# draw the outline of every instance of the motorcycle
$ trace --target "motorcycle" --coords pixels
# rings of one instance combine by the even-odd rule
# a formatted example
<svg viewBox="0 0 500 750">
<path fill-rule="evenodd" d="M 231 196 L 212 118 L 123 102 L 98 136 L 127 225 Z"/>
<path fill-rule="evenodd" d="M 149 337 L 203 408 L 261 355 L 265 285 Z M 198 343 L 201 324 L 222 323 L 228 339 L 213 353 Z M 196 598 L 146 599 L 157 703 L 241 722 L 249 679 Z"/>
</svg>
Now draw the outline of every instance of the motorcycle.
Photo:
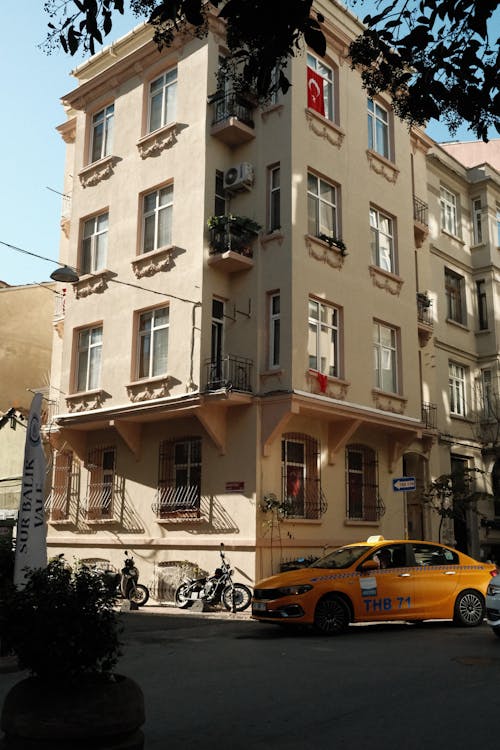
<svg viewBox="0 0 500 750">
<path fill-rule="evenodd" d="M 111 590 L 115 590 L 119 598 L 127 599 L 139 606 L 143 606 L 149 599 L 150 593 L 147 587 L 138 583 L 139 571 L 135 565 L 134 560 L 126 550 L 124 567 L 121 569 L 121 573 L 116 573 L 106 572 L 106 578 Z"/>
<path fill-rule="evenodd" d="M 187 578 L 179 585 L 175 593 L 175 602 L 178 608 L 188 608 L 197 600 L 201 600 L 209 605 L 216 605 L 222 603 L 228 611 L 239 612 L 244 611 L 251 603 L 252 593 L 249 587 L 241 583 L 234 583 L 232 579 L 233 572 L 223 550 L 222 543 L 220 553 L 222 566 L 217 568 L 212 576 L 195 579 Z"/>
</svg>

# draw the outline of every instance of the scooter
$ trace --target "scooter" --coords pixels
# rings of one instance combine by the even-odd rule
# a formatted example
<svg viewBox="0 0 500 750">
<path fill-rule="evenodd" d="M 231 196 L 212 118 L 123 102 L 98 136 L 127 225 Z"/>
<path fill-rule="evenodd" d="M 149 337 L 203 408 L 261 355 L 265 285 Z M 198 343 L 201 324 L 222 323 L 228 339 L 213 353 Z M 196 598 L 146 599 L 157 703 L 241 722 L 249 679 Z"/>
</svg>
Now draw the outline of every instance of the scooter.
<svg viewBox="0 0 500 750">
<path fill-rule="evenodd" d="M 138 606 L 143 606 L 149 599 L 150 593 L 147 587 L 138 583 L 139 571 L 135 565 L 134 560 L 126 550 L 124 567 L 121 569 L 121 573 L 111 573 L 107 572 L 106 575 L 110 588 L 116 590 L 118 598 L 128 599 L 129 601 L 133 602 Z"/>
<path fill-rule="evenodd" d="M 239 612 L 243 611 L 251 604 L 252 594 L 250 588 L 241 583 L 234 583 L 232 579 L 233 572 L 223 550 L 225 545 L 221 544 L 221 567 L 217 568 L 212 576 L 195 579 L 187 578 L 180 584 L 175 593 L 175 603 L 180 608 L 188 608 L 197 600 L 201 600 L 210 605 L 216 605 L 222 603 L 228 611 Z"/>
</svg>

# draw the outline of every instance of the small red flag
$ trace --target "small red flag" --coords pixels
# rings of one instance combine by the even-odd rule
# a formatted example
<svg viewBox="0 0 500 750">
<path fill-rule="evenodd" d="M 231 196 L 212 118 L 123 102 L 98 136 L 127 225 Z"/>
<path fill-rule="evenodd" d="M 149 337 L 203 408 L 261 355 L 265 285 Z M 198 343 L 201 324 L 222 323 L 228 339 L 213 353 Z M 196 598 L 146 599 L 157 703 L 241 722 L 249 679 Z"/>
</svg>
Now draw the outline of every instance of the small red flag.
<svg viewBox="0 0 500 750">
<path fill-rule="evenodd" d="M 307 67 L 307 79 L 308 97 L 307 102 L 308 108 L 312 109 L 324 116 L 325 116 L 325 111 L 323 91 L 324 80 L 317 72 L 309 67 Z"/>
<path fill-rule="evenodd" d="M 319 372 L 318 371 L 316 376 L 319 384 L 320 390 L 321 393 L 325 393 L 326 391 L 328 380 L 328 376 Z"/>
</svg>

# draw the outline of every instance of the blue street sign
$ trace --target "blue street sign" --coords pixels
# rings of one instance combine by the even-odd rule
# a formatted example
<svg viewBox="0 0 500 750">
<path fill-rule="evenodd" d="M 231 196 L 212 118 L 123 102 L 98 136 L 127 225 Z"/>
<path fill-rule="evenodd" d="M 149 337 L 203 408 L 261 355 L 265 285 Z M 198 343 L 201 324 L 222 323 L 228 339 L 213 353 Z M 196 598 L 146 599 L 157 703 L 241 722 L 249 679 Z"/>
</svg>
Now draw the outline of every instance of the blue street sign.
<svg viewBox="0 0 500 750">
<path fill-rule="evenodd" d="M 398 478 L 394 478 L 392 481 L 393 489 L 394 492 L 408 491 L 412 491 L 416 490 L 416 481 L 415 477 L 402 477 Z"/>
</svg>

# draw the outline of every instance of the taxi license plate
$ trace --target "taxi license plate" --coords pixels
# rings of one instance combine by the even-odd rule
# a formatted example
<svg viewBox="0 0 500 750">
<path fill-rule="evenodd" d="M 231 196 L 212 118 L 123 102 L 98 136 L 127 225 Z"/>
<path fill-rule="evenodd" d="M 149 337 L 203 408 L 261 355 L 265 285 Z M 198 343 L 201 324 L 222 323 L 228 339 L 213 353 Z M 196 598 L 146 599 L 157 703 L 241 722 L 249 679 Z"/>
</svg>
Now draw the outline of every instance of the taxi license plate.
<svg viewBox="0 0 500 750">
<path fill-rule="evenodd" d="M 265 602 L 254 602 L 252 606 L 253 611 L 256 612 L 264 612 L 267 610 L 267 606 Z"/>
</svg>

